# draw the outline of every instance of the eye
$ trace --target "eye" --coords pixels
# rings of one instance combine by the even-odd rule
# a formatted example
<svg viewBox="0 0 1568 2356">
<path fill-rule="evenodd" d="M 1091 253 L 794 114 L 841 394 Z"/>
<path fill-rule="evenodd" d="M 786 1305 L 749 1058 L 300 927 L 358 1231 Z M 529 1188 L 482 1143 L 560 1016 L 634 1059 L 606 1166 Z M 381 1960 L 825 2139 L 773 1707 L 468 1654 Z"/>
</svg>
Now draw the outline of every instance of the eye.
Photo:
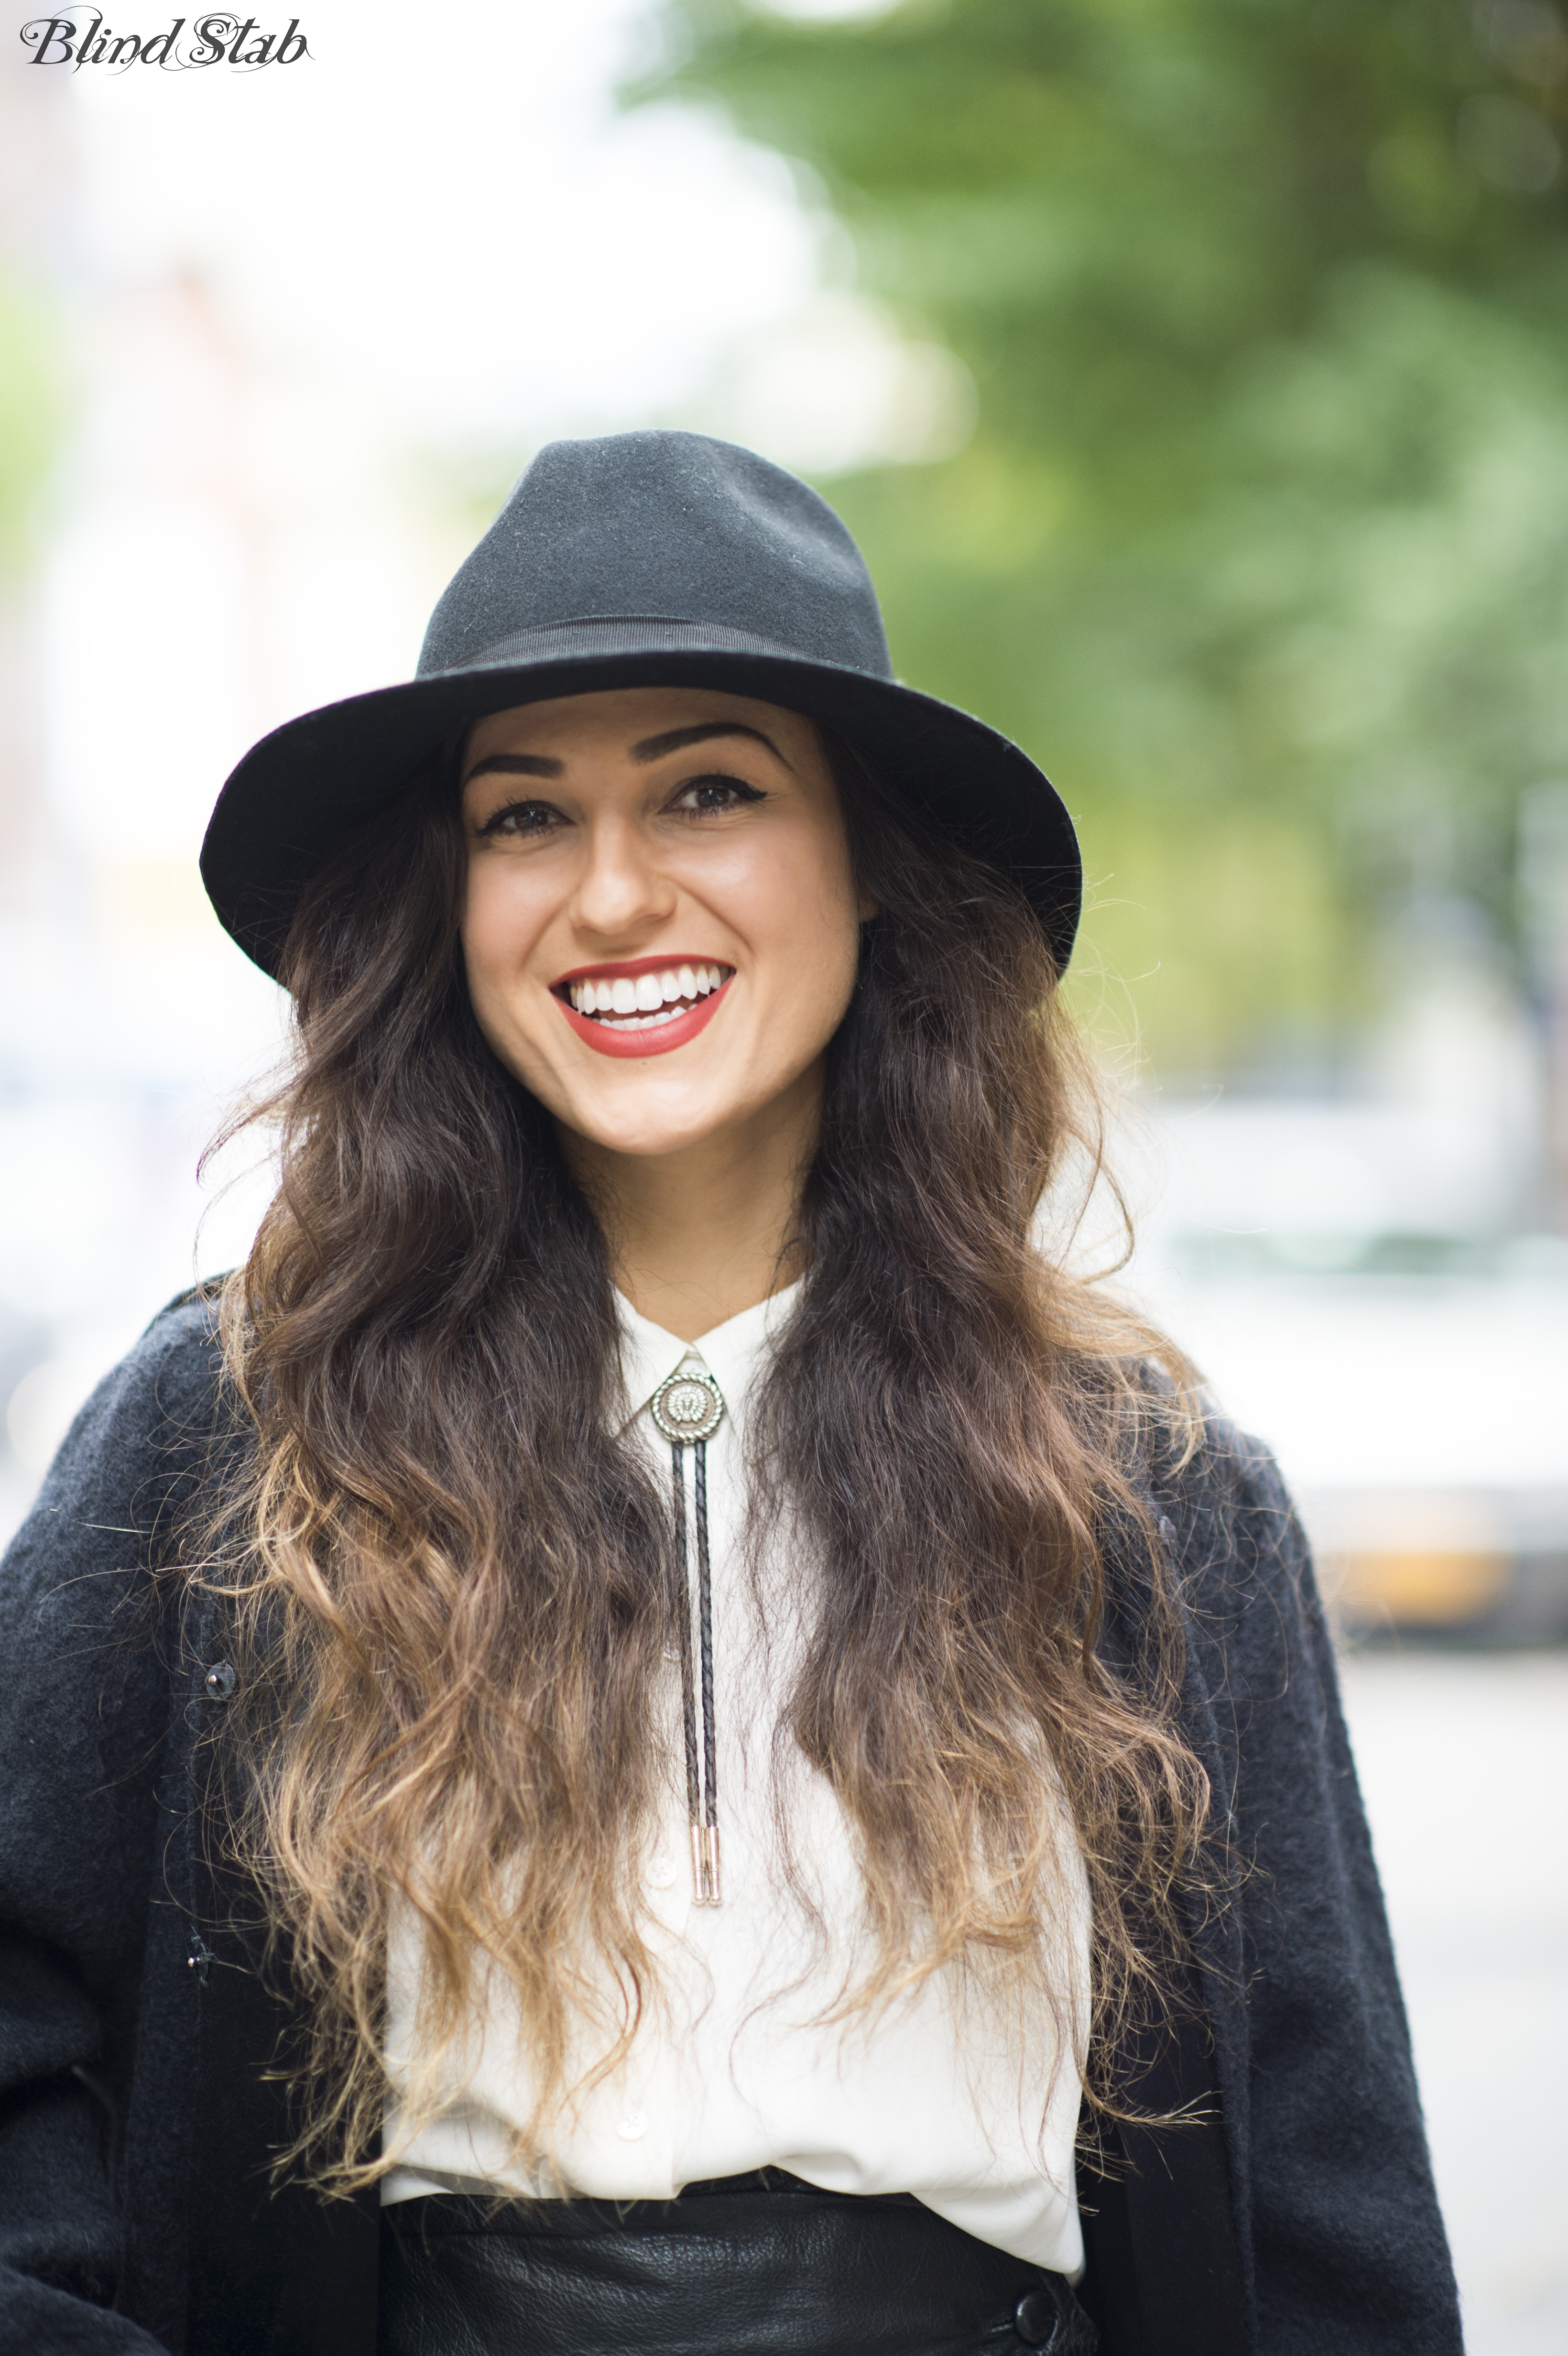
<svg viewBox="0 0 1568 2356">
<path fill-rule="evenodd" d="M 673 809 L 697 815 L 717 814 L 746 804 L 758 802 L 765 798 L 761 790 L 734 776 L 724 774 L 712 774 L 687 781 L 678 790 L 668 806 Z"/>
<path fill-rule="evenodd" d="M 528 800 L 507 804 L 494 812 L 476 830 L 480 838 L 534 836 L 550 830 L 561 821 L 560 813 L 552 805 L 540 801 Z"/>
</svg>

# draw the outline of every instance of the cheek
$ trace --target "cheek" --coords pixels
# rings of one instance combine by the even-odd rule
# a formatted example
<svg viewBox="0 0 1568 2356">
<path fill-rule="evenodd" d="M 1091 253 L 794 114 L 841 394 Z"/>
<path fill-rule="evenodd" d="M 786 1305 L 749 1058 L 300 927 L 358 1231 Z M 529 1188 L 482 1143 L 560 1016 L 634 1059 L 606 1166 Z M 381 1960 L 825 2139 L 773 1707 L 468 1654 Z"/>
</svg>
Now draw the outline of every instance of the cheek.
<svg viewBox="0 0 1568 2356">
<path fill-rule="evenodd" d="M 482 875 L 470 869 L 460 926 L 460 937 L 471 997 L 479 1008 L 497 978 L 498 924 L 495 893 L 485 889 Z"/>
<path fill-rule="evenodd" d="M 837 819 L 826 840 L 819 841 L 817 870 L 811 894 L 824 961 L 843 976 L 853 977 L 859 962 L 860 930 L 860 908 L 842 822 Z"/>
<path fill-rule="evenodd" d="M 459 932 L 470 998 L 483 1028 L 496 1044 L 496 1030 L 509 1028 L 521 1010 L 517 982 L 539 926 L 527 896 L 516 889 L 517 880 L 499 865 L 475 862 L 470 868 Z"/>
<path fill-rule="evenodd" d="M 822 1044 L 841 1019 L 853 986 L 859 958 L 859 916 L 847 853 L 838 842 L 817 841 L 801 848 L 810 854 L 790 862 L 786 888 L 779 893 L 769 931 L 775 991 L 782 995 L 785 1012 L 793 1007 L 801 1023 L 823 1031 Z"/>
</svg>

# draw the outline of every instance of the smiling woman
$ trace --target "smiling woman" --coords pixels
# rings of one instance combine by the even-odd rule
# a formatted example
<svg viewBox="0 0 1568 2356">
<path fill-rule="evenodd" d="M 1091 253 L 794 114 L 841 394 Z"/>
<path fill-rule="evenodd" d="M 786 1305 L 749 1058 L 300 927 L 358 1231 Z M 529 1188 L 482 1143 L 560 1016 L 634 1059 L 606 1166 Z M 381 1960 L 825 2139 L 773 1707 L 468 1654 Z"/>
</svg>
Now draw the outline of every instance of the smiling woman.
<svg viewBox="0 0 1568 2356">
<path fill-rule="evenodd" d="M 789 1229 L 819 1126 L 826 1053 L 848 1007 L 859 960 L 859 926 L 874 911 L 853 880 L 840 799 L 816 729 L 800 714 L 711 690 L 656 687 L 607 691 L 501 712 L 473 730 L 464 758 L 463 809 L 470 851 L 461 935 L 470 996 L 482 1031 L 499 1059 L 558 1119 L 568 1161 L 616 1241 L 623 1284 L 635 1305 L 688 1340 L 768 1294 L 791 1258 Z M 700 1059 L 676 1053 L 702 1036 Z M 523 777 L 541 789 L 517 798 Z"/>
<path fill-rule="evenodd" d="M 1039 770 L 982 724 L 895 683 L 859 552 L 815 493 L 745 451 L 677 434 L 547 449 L 441 601 L 415 681 L 293 723 L 251 752 L 223 791 L 202 863 L 223 923 L 293 994 L 297 1059 L 278 1096 L 283 1181 L 243 1271 L 165 1312 L 78 1425 L 0 1580 L 0 1929 L 10 1942 L 0 2039 L 11 2104 L 0 2190 L 6 2310 L 28 2350 L 201 2356 L 854 2356 L 1444 2354 L 1459 2342 L 1392 1965 L 1308 1561 L 1267 1455 L 1200 1410 L 1180 1354 L 1040 1246 L 1100 1154 L 1093 1079 L 1059 1000 L 1080 889 L 1072 827 Z"/>
</svg>

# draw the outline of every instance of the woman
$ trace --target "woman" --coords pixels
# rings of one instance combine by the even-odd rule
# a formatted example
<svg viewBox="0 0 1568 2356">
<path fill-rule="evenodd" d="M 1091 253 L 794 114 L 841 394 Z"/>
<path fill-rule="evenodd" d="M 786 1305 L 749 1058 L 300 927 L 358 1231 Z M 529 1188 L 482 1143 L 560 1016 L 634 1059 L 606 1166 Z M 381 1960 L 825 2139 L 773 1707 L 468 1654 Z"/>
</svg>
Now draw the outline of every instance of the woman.
<svg viewBox="0 0 1568 2356">
<path fill-rule="evenodd" d="M 294 993 L 299 1057 L 282 1096 L 283 1183 L 244 1271 L 168 1309 L 76 1424 L 5 1569 L 4 2350 L 223 2351 L 976 2351 L 1167 2356 L 1457 2350 L 1458 2329 L 1385 1928 L 1304 1545 L 1267 1456 L 1197 1409 L 1180 1361 L 1040 1242 L 1095 1142 L 1084 1071 L 1054 995 L 1078 916 L 1078 855 L 1062 806 L 1016 747 L 891 680 L 873 591 L 844 528 L 810 490 L 745 451 L 656 433 L 546 449 L 437 607 L 415 682 L 307 716 L 256 747 L 226 787 L 203 851 L 208 889 L 233 937 Z"/>
</svg>

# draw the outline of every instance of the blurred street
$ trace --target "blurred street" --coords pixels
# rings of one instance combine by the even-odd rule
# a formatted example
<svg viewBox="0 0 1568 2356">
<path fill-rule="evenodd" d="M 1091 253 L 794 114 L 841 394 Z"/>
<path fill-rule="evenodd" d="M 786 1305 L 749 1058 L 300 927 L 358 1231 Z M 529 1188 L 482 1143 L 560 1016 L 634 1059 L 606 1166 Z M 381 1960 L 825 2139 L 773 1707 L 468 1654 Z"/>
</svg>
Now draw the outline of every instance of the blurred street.
<svg viewBox="0 0 1568 2356">
<path fill-rule="evenodd" d="M 1407 1997 L 1438 2183 L 1461 2284 L 1469 2356 L 1562 2356 L 1568 2348 L 1568 2178 L 1563 2126 L 1568 2105 L 1568 1849 L 1562 1828 L 1562 1796 L 1568 1788 L 1568 1658 L 1560 1653 L 1486 1657 L 1363 1652 L 1344 1665 L 1345 1697 Z"/>
</svg>

